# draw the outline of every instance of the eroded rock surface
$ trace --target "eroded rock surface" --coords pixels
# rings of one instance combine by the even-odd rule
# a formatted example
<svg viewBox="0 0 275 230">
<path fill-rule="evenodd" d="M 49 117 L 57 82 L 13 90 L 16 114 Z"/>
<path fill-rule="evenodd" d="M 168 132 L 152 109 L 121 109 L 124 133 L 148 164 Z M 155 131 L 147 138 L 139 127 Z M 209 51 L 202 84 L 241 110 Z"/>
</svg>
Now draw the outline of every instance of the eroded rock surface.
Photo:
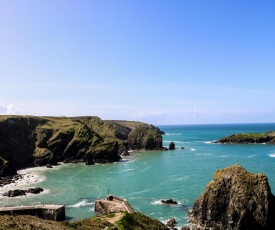
<svg viewBox="0 0 275 230">
<path fill-rule="evenodd" d="M 192 210 L 189 211 L 189 221 L 193 223 L 197 224 L 198 229 L 230 229 L 275 229 L 275 199 L 272 193 L 266 176 L 260 173 L 254 174 L 246 171 L 245 169 L 238 165 L 234 165 L 224 169 L 217 170 L 214 175 L 214 180 L 209 183 L 206 188 L 204 193 L 200 197 L 196 199 Z"/>
</svg>

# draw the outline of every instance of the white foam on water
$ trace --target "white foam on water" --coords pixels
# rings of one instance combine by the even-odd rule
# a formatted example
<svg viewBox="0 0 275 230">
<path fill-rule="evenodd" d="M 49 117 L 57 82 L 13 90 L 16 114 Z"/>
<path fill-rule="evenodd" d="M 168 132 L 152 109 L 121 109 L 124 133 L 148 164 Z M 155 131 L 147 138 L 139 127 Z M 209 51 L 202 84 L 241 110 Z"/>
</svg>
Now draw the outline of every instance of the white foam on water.
<svg viewBox="0 0 275 230">
<path fill-rule="evenodd" d="M 156 201 L 152 201 L 151 204 L 158 205 L 162 204 L 161 200 L 154 200 Z"/>
<path fill-rule="evenodd" d="M 121 172 L 125 172 L 135 170 L 133 169 L 123 169 L 125 170 L 121 170 Z"/>
<path fill-rule="evenodd" d="M 165 133 L 166 136 L 177 136 L 182 135 L 182 133 Z"/>
<path fill-rule="evenodd" d="M 267 154 L 270 156 L 268 157 L 275 158 L 275 153 L 271 154 Z"/>
<path fill-rule="evenodd" d="M 46 170 L 51 170 L 44 167 L 36 167 L 34 168 L 30 168 L 22 170 L 18 170 L 18 174 L 21 175 L 21 178 L 17 180 L 13 183 L 8 184 L 4 186 L 3 186 L 1 190 L 3 191 L 20 188 L 28 187 L 28 188 L 32 186 L 45 180 L 46 178 L 38 172 L 40 172 Z"/>
<path fill-rule="evenodd" d="M 194 148 L 190 148 L 191 151 L 196 151 L 196 149 Z"/>
<path fill-rule="evenodd" d="M 215 140 L 211 141 L 204 141 L 205 144 L 214 144 L 214 142 Z"/>
<path fill-rule="evenodd" d="M 83 200 L 77 203 L 72 205 L 68 205 L 67 207 L 73 208 L 77 208 L 81 207 L 90 206 L 94 205 L 94 203 L 90 203 L 89 204 L 88 199 L 83 199 Z"/>
</svg>

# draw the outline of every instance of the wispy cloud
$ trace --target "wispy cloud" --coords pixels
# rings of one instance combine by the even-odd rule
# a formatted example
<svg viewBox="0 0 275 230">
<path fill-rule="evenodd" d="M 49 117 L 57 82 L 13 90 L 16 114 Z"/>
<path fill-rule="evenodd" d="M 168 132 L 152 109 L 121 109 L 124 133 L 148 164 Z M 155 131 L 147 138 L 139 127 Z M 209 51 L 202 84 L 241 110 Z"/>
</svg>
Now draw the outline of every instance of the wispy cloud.
<svg viewBox="0 0 275 230">
<path fill-rule="evenodd" d="M 19 112 L 14 106 L 10 104 L 11 105 L 5 105 L 0 103 L 0 115 L 14 115 L 19 114 Z"/>
</svg>

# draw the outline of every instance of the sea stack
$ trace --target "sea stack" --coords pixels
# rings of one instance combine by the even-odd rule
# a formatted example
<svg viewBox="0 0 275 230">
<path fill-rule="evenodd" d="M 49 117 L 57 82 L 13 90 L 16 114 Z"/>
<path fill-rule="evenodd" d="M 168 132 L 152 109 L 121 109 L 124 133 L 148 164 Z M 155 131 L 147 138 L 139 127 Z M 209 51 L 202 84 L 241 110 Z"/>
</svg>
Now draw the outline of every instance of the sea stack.
<svg viewBox="0 0 275 230">
<path fill-rule="evenodd" d="M 214 179 L 207 185 L 205 191 L 195 202 L 192 210 L 189 211 L 189 221 L 196 224 L 198 229 L 226 229 L 230 230 L 241 229 L 275 229 L 275 200 L 274 196 L 271 192 L 267 177 L 261 173 L 255 174 L 248 172 L 242 167 L 238 165 L 234 165 L 224 169 L 217 170 L 214 175 Z"/>
</svg>

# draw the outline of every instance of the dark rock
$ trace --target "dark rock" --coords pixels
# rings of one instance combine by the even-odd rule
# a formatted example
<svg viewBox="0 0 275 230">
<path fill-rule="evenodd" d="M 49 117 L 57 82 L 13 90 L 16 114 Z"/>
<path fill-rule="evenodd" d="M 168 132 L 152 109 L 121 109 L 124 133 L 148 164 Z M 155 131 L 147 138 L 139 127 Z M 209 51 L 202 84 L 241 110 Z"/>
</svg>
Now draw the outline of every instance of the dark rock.
<svg viewBox="0 0 275 230">
<path fill-rule="evenodd" d="M 39 188 L 30 188 L 27 190 L 22 190 L 18 189 L 14 190 L 10 190 L 7 192 L 2 195 L 4 196 L 13 197 L 26 195 L 26 193 L 29 193 L 38 194 L 43 191 L 43 189 L 38 187 Z"/>
<path fill-rule="evenodd" d="M 24 190 L 17 189 L 15 190 L 10 190 L 7 192 L 2 195 L 4 196 L 13 197 L 26 195 L 26 191 Z"/>
<path fill-rule="evenodd" d="M 95 163 L 92 159 L 88 159 L 90 160 L 86 161 L 85 165 L 94 165 Z"/>
<path fill-rule="evenodd" d="M 52 168 L 54 167 L 50 164 L 47 164 L 46 167 L 48 168 Z"/>
<path fill-rule="evenodd" d="M 43 192 L 43 189 L 39 187 L 37 188 L 30 188 L 25 192 L 27 193 L 40 194 L 38 193 Z"/>
<path fill-rule="evenodd" d="M 169 150 L 174 150 L 175 149 L 175 145 L 174 142 L 171 142 L 169 145 Z"/>
<path fill-rule="evenodd" d="M 166 225 L 169 227 L 172 227 L 173 228 L 176 223 L 176 222 L 175 218 L 171 218 L 167 223 Z"/>
<path fill-rule="evenodd" d="M 166 200 L 161 200 L 161 203 L 165 204 L 169 204 L 174 205 L 178 204 L 178 202 L 173 200 L 174 199 L 170 199 Z"/>
<path fill-rule="evenodd" d="M 163 151 L 168 151 L 168 148 L 167 147 L 163 147 Z"/>
<path fill-rule="evenodd" d="M 181 149 L 184 149 L 184 147 L 181 147 Z"/>
<path fill-rule="evenodd" d="M 272 193 L 266 176 L 260 173 L 258 174 L 249 173 L 245 169 L 238 165 L 233 165 L 233 166 L 216 171 L 214 175 L 214 180 L 207 185 L 204 193 L 200 197 L 195 200 L 193 208 L 188 214 L 190 222 L 197 224 L 198 229 L 205 229 L 209 228 L 214 229 L 226 229 L 230 230 L 237 229 L 275 229 L 275 198 Z"/>
</svg>

